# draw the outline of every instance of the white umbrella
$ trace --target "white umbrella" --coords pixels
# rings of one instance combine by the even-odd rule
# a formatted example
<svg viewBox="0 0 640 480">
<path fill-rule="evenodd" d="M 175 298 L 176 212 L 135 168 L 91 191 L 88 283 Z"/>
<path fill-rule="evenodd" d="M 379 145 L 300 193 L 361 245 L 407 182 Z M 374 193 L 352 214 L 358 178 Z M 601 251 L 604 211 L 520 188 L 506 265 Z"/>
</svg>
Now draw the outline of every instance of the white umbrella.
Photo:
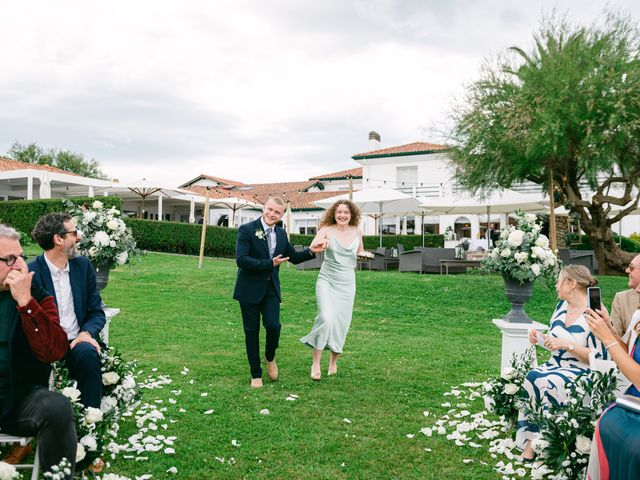
<svg viewBox="0 0 640 480">
<path fill-rule="evenodd" d="M 371 188 L 354 192 L 351 199 L 360 209 L 363 214 L 377 214 L 382 218 L 385 212 L 404 212 L 416 210 L 421 202 L 415 198 L 396 190 L 385 188 Z M 349 199 L 349 194 L 345 194 L 323 199 L 312 202 L 313 204 L 322 208 L 328 208 L 338 200 Z M 382 223 L 380 220 L 379 224 L 380 246 L 382 246 Z"/>
<path fill-rule="evenodd" d="M 232 217 L 229 223 L 229 227 L 235 226 L 235 217 L 236 211 L 246 208 L 260 209 L 263 207 L 258 203 L 249 201 L 243 198 L 235 197 L 227 197 L 223 198 L 215 198 L 210 200 L 210 208 L 226 208 L 232 211 Z"/>
<path fill-rule="evenodd" d="M 45 172 L 40 179 L 39 193 L 40 199 L 51 199 L 51 183 L 49 175 Z"/>
<path fill-rule="evenodd" d="M 142 211 L 144 211 L 145 203 L 146 198 L 152 195 L 173 198 L 182 197 L 189 194 L 194 195 L 191 191 L 174 187 L 165 186 L 157 182 L 150 181 L 144 178 L 142 180 L 129 183 L 114 183 L 113 186 L 98 188 L 101 190 L 116 194 L 123 199 L 140 197 L 142 200 Z"/>
<path fill-rule="evenodd" d="M 506 189 L 494 192 L 485 198 L 473 197 L 467 194 L 457 196 L 433 198 L 421 198 L 423 201 L 420 207 L 427 209 L 429 213 L 437 215 L 456 214 L 479 214 L 486 213 L 487 217 L 487 221 L 489 224 L 491 212 L 496 213 L 511 213 L 517 210 L 532 212 L 542 212 L 547 204 L 539 195 L 524 194 Z M 490 245 L 490 239 L 487 239 L 488 245 Z"/>
<path fill-rule="evenodd" d="M 189 223 L 195 223 L 195 199 L 192 198 L 190 201 L 190 208 L 189 219 Z"/>
</svg>

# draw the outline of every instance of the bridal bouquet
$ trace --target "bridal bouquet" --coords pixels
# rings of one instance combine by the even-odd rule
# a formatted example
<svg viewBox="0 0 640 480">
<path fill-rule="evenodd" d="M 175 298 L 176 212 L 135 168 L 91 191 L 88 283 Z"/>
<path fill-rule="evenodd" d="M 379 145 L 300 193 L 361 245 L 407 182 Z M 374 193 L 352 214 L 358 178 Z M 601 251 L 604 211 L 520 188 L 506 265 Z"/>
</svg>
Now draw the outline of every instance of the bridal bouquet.
<svg viewBox="0 0 640 480">
<path fill-rule="evenodd" d="M 497 272 L 522 282 L 533 282 L 539 278 L 544 278 L 549 283 L 555 282 L 560 268 L 560 264 L 555 252 L 549 248 L 549 239 L 541 233 L 542 227 L 534 214 L 526 214 L 518 210 L 515 214 L 516 218 L 516 226 L 510 225 L 501 229 L 500 237 L 491 253 L 483 261 L 483 270 Z"/>
<path fill-rule="evenodd" d="M 68 211 L 74 218 L 78 229 L 82 234 L 79 244 L 79 248 L 82 255 L 87 257 L 95 265 L 102 265 L 106 264 L 111 267 L 128 263 L 136 245 L 131 232 L 122 219 L 120 211 L 114 207 L 106 209 L 101 201 L 96 200 L 90 205 L 84 204 L 81 208 L 68 201 L 64 204 Z"/>
</svg>

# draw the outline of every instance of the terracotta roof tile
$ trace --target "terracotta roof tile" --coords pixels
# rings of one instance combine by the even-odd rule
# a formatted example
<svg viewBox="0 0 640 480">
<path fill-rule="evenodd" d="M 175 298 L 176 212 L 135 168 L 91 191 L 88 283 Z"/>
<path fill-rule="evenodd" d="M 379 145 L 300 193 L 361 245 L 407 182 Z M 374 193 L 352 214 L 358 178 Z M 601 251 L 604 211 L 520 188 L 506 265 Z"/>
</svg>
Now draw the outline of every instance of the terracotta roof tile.
<svg viewBox="0 0 640 480">
<path fill-rule="evenodd" d="M 393 156 L 405 154 L 409 154 L 430 153 L 436 151 L 447 150 L 451 147 L 445 146 L 447 145 L 434 144 L 426 142 L 415 142 L 409 144 L 393 147 L 381 149 L 353 155 L 352 158 L 356 159 L 361 158 L 367 158 L 381 156 Z"/>
<path fill-rule="evenodd" d="M 78 176 L 77 174 L 54 167 L 47 165 L 41 165 L 22 162 L 4 157 L 0 157 L 0 171 L 22 170 L 27 169 L 31 169 L 48 171 L 54 173 L 62 173 L 64 174 Z"/>
<path fill-rule="evenodd" d="M 356 178 L 362 178 L 362 167 L 358 167 L 350 169 L 341 171 L 322 175 L 318 176 L 311 177 L 310 180 L 330 180 L 345 179 L 349 176 Z"/>
</svg>

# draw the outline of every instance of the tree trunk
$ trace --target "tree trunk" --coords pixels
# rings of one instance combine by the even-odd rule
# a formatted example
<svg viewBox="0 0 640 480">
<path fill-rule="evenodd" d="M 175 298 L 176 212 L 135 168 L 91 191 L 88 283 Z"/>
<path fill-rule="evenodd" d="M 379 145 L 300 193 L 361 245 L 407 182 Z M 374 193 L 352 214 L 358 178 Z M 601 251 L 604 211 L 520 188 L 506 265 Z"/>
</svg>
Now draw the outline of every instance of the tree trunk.
<svg viewBox="0 0 640 480">
<path fill-rule="evenodd" d="M 616 275 L 623 275 L 627 266 L 633 258 L 633 254 L 623 251 L 618 245 L 613 236 L 613 232 L 607 222 L 606 216 L 600 206 L 594 206 L 589 209 L 591 214 L 591 218 L 585 218 L 585 211 L 581 212 L 584 228 L 590 239 L 598 265 L 598 271 L 599 275 L 607 274 Z"/>
</svg>

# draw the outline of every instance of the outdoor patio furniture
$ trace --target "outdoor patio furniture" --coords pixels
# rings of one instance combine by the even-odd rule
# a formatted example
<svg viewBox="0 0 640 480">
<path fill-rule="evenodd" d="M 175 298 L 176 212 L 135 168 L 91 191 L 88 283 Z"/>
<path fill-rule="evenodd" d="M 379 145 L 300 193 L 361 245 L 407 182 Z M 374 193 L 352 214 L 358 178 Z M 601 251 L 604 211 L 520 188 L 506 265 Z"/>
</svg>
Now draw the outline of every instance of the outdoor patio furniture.
<svg viewBox="0 0 640 480">
<path fill-rule="evenodd" d="M 455 260 L 455 249 L 450 248 L 417 247 L 411 251 L 406 251 L 399 255 L 400 260 L 399 265 L 399 271 L 404 272 L 435 273 L 440 273 L 441 260 Z M 450 273 L 462 273 L 466 272 L 466 266 L 452 266 L 448 268 Z"/>
<path fill-rule="evenodd" d="M 598 273 L 598 265 L 593 250 L 573 250 L 562 248 L 558 250 L 561 261 L 566 265 L 577 264 L 586 266 L 592 274 Z"/>
<path fill-rule="evenodd" d="M 296 267 L 297 270 L 309 270 L 320 269 L 322 265 L 324 258 L 324 252 L 316 254 L 316 257 L 304 262 L 297 264 Z M 305 247 L 298 245 L 294 246 L 295 251 L 302 251 Z"/>
<path fill-rule="evenodd" d="M 468 267 L 472 267 L 477 268 L 481 266 L 481 260 L 463 259 L 440 259 L 440 273 L 442 276 L 443 272 L 448 275 L 451 269 L 456 268 L 464 268 L 465 273 L 467 268 Z"/>
<path fill-rule="evenodd" d="M 374 253 L 374 257 L 371 261 L 370 269 L 380 271 L 387 271 L 386 270 L 398 268 L 399 262 L 399 258 L 392 256 L 391 250 L 383 247 L 378 247 Z"/>
<path fill-rule="evenodd" d="M 23 446 L 30 444 L 32 439 L 27 437 L 22 437 L 5 434 L 0 434 L 0 445 L 4 445 L 6 444 L 13 445 L 15 444 Z M 39 476 L 40 467 L 39 462 L 39 451 L 37 446 L 34 455 L 34 464 L 23 464 L 15 465 L 16 469 L 20 470 L 23 469 L 32 469 L 32 474 L 30 478 L 33 480 L 37 480 Z"/>
</svg>

